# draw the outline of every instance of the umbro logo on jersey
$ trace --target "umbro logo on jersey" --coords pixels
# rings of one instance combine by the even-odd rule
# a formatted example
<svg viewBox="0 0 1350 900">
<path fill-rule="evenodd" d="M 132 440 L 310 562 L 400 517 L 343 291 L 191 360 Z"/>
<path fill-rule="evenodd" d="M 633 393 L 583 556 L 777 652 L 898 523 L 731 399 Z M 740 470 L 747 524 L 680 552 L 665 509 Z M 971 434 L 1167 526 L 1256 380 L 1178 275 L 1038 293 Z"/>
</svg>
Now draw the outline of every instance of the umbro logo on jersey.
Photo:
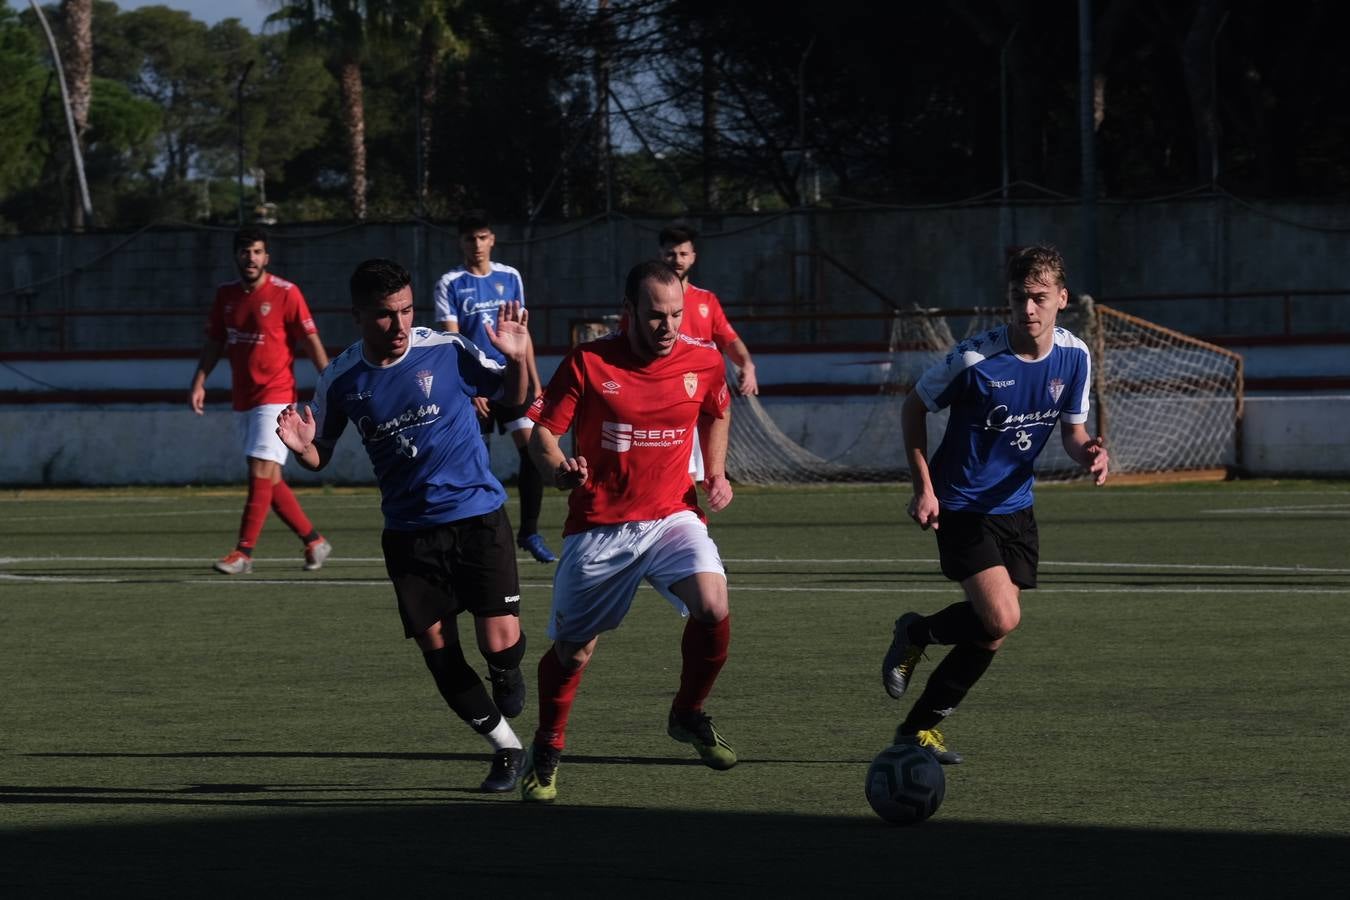
<svg viewBox="0 0 1350 900">
<path fill-rule="evenodd" d="M 617 394 L 622 386 L 613 380 L 608 380 L 602 384 L 603 393 L 608 394 Z"/>
<path fill-rule="evenodd" d="M 694 398 L 698 385 L 698 374 L 690 372 L 683 375 L 684 388 L 687 394 L 690 398 Z"/>
<path fill-rule="evenodd" d="M 1058 378 L 1053 378 L 1049 380 L 1048 389 L 1053 401 L 1058 402 L 1062 394 L 1064 387 L 1064 381 Z"/>
</svg>

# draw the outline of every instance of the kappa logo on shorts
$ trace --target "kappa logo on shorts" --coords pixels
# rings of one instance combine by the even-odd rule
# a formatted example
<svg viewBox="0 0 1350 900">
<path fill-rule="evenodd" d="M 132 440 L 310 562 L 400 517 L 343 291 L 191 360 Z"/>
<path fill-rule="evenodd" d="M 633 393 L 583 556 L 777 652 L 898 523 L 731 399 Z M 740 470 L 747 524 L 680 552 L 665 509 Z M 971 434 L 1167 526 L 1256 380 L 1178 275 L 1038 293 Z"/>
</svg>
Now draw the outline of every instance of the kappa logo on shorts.
<svg viewBox="0 0 1350 900">
<path fill-rule="evenodd" d="M 508 595 L 504 597 L 504 604 L 518 604 L 520 601 L 520 595 Z"/>
</svg>

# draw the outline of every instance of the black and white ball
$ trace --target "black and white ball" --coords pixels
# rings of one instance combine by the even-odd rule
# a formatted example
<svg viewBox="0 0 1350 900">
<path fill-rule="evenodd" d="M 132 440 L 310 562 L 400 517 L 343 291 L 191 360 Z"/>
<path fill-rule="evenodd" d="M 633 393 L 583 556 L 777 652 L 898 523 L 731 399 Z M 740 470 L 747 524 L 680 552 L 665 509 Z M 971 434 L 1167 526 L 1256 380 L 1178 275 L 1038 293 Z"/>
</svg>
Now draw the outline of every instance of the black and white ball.
<svg viewBox="0 0 1350 900">
<path fill-rule="evenodd" d="M 945 776 L 941 765 L 931 753 L 915 744 L 901 744 L 888 747 L 876 756 L 868 769 L 866 781 L 866 796 L 874 811 L 882 818 L 894 824 L 916 824 L 932 816 L 942 803 L 945 793 Z"/>
</svg>

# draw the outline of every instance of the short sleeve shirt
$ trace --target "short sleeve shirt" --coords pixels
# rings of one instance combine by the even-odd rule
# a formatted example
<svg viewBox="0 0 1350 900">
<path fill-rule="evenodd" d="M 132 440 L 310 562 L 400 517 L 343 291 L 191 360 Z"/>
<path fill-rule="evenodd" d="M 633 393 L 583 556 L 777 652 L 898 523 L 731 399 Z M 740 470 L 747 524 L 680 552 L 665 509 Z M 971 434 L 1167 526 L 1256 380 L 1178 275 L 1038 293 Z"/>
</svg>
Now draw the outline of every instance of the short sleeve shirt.
<svg viewBox="0 0 1350 900">
<path fill-rule="evenodd" d="M 233 409 L 243 411 L 265 404 L 290 403 L 295 400 L 294 343 L 318 331 L 298 286 L 269 273 L 256 289 L 247 292 L 239 281 L 223 284 L 218 289 L 208 318 L 206 333 L 209 340 L 223 342 L 231 368 Z"/>
<path fill-rule="evenodd" d="M 450 321 L 485 353 L 500 363 L 505 363 L 505 357 L 491 345 L 483 326 L 485 322 L 496 328 L 500 304 L 512 301 L 519 302 L 523 307 L 525 300 L 523 282 L 519 272 L 514 267 L 492 262 L 487 276 L 477 276 L 460 267 L 445 273 L 438 281 L 433 291 L 435 322 Z"/>
<path fill-rule="evenodd" d="M 1079 424 L 1087 422 L 1091 376 L 1088 346 L 1065 329 L 1056 327 L 1050 351 L 1037 361 L 1023 360 L 1010 349 L 1006 325 L 962 341 L 922 375 L 915 389 L 930 412 L 951 408 L 945 435 L 929 466 L 935 491 L 941 508 L 1004 515 L 1033 505 L 1034 463 L 1058 421 Z"/>
<path fill-rule="evenodd" d="M 670 355 L 643 363 L 633 352 L 624 331 L 575 347 L 563 360 L 543 395 L 531 406 L 529 417 L 558 436 L 573 428 L 576 454 L 587 459 L 589 481 L 571 492 L 564 534 L 574 534 L 601 525 L 658 519 L 689 509 L 706 521 L 687 469 L 700 413 L 722 418 L 730 402 L 721 355 L 711 344 L 681 335 Z"/>
<path fill-rule="evenodd" d="M 688 284 L 685 291 L 685 304 L 681 328 L 681 332 L 695 338 L 714 342 L 719 350 L 724 350 L 738 338 L 738 334 L 730 324 L 716 295 L 713 292 Z"/>
<path fill-rule="evenodd" d="M 402 358 L 387 366 L 375 366 L 365 359 L 360 341 L 343 351 L 322 374 L 315 392 L 316 442 L 332 449 L 348 422 L 354 424 L 373 466 L 381 493 L 386 528 L 398 531 L 415 531 L 493 511 L 504 505 L 507 494 L 492 472 L 471 398 L 477 395 L 495 397 L 501 394 L 504 369 L 463 336 L 413 328 L 409 348 Z"/>
</svg>

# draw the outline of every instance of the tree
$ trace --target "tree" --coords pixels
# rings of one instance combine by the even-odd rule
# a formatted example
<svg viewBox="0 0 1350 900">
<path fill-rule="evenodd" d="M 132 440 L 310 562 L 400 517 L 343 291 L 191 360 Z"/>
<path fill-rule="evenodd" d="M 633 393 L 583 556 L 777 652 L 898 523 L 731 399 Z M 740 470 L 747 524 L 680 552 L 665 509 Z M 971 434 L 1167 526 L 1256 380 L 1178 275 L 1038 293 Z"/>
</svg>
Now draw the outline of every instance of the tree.
<svg viewBox="0 0 1350 900">
<path fill-rule="evenodd" d="M 75 140 L 81 153 L 85 147 L 85 137 L 88 130 L 93 74 L 92 10 L 93 0 L 62 0 L 61 9 L 66 39 L 64 66 L 67 77 L 71 112 L 75 127 Z M 72 220 L 77 231 L 84 227 L 84 209 L 79 197 L 72 197 Z"/>
<path fill-rule="evenodd" d="M 293 45 L 302 49 L 323 48 L 329 65 L 338 82 L 341 99 L 341 110 L 348 157 L 348 190 L 351 214 L 358 221 L 367 217 L 367 190 L 366 123 L 362 63 L 367 52 L 367 22 L 383 12 L 385 0 L 294 0 L 268 17 L 267 21 L 287 24 Z"/>
</svg>

